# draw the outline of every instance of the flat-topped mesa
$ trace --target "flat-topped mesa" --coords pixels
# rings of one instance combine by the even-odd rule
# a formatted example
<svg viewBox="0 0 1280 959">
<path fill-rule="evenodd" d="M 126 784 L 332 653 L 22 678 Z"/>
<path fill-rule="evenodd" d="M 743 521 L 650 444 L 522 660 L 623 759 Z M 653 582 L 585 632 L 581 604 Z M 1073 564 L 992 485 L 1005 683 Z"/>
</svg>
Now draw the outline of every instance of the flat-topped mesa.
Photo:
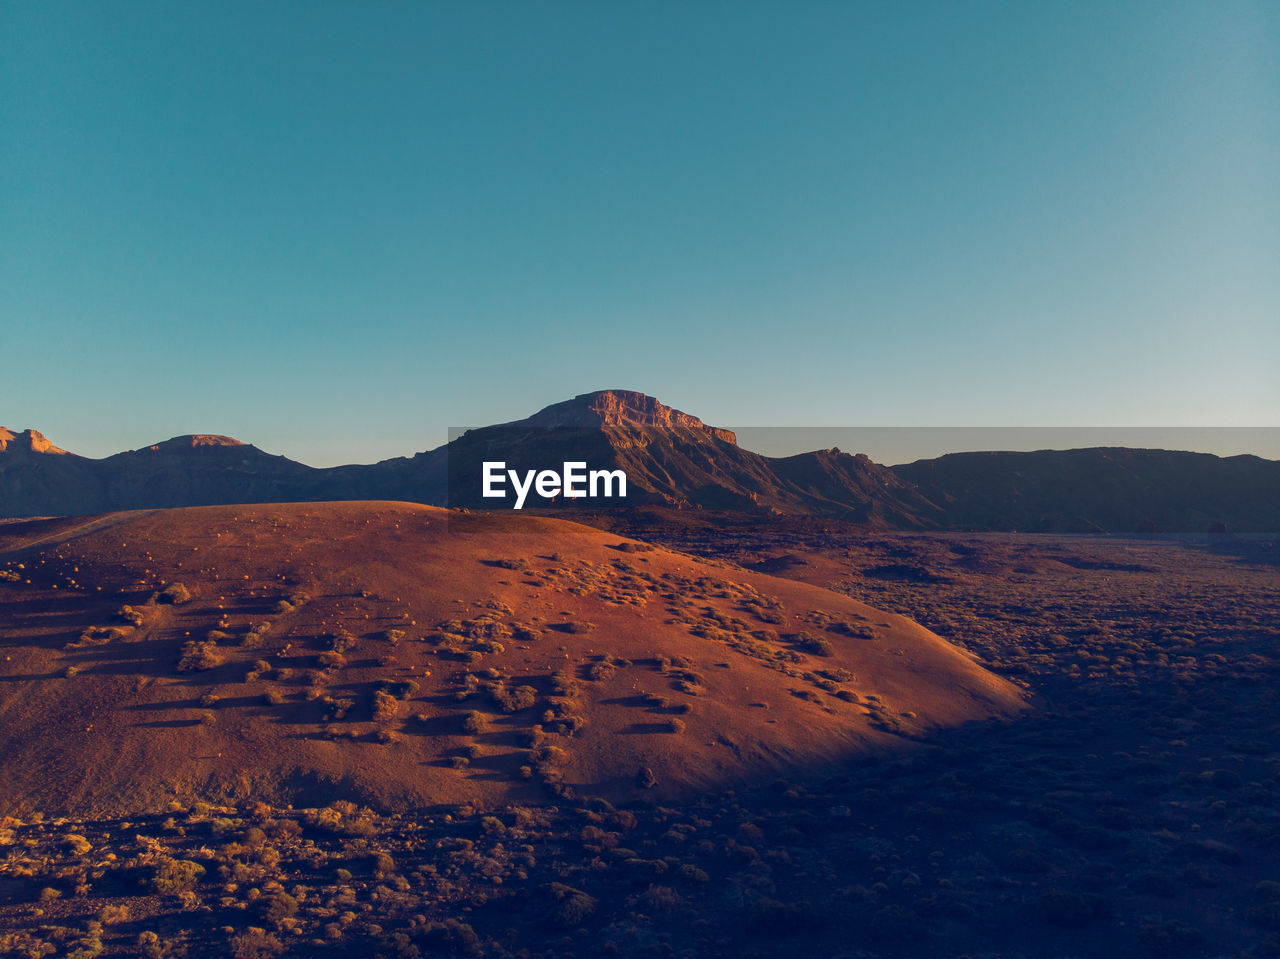
<svg viewBox="0 0 1280 959">
<path fill-rule="evenodd" d="M 202 447 L 237 447 L 247 445 L 240 441 L 228 436 L 213 434 L 188 434 L 172 438 L 147 448 L 154 451 L 178 450 Z"/>
<path fill-rule="evenodd" d="M 17 434 L 6 428 L 0 426 L 0 452 L 21 452 L 44 453 L 59 455 L 64 455 L 67 451 L 57 447 L 47 440 L 43 434 L 33 429 L 27 429 Z"/>
<path fill-rule="evenodd" d="M 515 425 L 549 428 L 607 428 L 678 429 L 704 433 L 729 444 L 736 445 L 736 436 L 732 431 L 709 426 L 696 417 L 664 405 L 654 398 L 640 392 L 623 390 L 605 390 L 579 395 L 572 399 L 549 406 Z"/>
</svg>

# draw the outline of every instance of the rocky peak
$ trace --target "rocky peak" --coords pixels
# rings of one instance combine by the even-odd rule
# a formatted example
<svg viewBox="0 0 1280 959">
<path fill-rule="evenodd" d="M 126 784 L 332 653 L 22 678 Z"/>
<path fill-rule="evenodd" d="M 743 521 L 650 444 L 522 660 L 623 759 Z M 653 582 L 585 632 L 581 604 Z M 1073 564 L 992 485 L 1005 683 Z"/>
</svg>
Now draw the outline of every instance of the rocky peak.
<svg viewBox="0 0 1280 959">
<path fill-rule="evenodd" d="M 33 429 L 28 429 L 16 434 L 10 430 L 0 426 L 0 452 L 24 452 L 56 454 L 54 455 L 66 454 L 66 451 L 53 445 L 42 433 Z"/>
<path fill-rule="evenodd" d="M 631 429 L 636 428 L 680 429 L 704 433 L 736 446 L 736 436 L 732 431 L 707 426 L 699 418 L 667 406 L 650 396 L 636 391 L 618 390 L 604 390 L 579 395 L 572 399 L 547 407 L 525 420 L 520 425 L 550 428 L 558 427 Z"/>
<path fill-rule="evenodd" d="M 150 447 L 154 451 L 173 451 L 203 447 L 236 447 L 246 445 L 240 441 L 228 436 L 212 434 L 190 434 L 176 437 Z"/>
</svg>

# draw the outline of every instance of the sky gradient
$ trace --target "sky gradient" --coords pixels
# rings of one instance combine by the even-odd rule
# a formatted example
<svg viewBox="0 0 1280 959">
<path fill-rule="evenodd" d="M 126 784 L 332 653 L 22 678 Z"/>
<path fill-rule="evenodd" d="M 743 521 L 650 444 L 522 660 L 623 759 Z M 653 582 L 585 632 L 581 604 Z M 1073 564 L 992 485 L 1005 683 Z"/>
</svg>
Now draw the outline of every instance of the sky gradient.
<svg viewBox="0 0 1280 959">
<path fill-rule="evenodd" d="M 450 425 L 506 422 L 578 393 L 612 387 L 640 390 L 716 424 L 774 426 L 1280 426 L 1280 3 L 665 3 L 204 4 L 6 1 L 0 17 L 0 426 L 41 429 L 58 445 L 94 457 L 191 432 L 222 432 L 313 465 L 364 462 L 438 446 Z"/>
</svg>

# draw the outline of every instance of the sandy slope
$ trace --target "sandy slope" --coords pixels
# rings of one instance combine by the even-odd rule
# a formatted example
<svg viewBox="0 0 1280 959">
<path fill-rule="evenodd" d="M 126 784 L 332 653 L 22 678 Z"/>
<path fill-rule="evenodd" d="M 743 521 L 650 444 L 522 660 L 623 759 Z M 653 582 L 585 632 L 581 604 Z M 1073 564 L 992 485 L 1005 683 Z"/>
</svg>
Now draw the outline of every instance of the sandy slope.
<svg viewBox="0 0 1280 959">
<path fill-rule="evenodd" d="M 530 800 L 569 788 L 619 799 L 676 794 L 834 763 L 870 749 L 902 746 L 941 727 L 1015 712 L 1023 706 L 1018 690 L 915 623 L 810 585 L 706 562 L 561 520 L 506 514 L 464 514 L 392 501 L 192 508 L 113 516 L 68 528 L 56 522 L 0 525 L 0 567 L 17 580 L 0 581 L 0 750 L 0 808 L 111 812 L 153 808 L 173 797 L 257 796 L 316 805 L 341 792 L 394 807 L 482 799 Z M 174 581 L 189 588 L 191 600 L 176 605 L 148 600 Z M 140 612 L 136 628 L 117 615 L 124 604 Z M 657 786 L 639 788 L 639 769 L 650 769 Z"/>
</svg>

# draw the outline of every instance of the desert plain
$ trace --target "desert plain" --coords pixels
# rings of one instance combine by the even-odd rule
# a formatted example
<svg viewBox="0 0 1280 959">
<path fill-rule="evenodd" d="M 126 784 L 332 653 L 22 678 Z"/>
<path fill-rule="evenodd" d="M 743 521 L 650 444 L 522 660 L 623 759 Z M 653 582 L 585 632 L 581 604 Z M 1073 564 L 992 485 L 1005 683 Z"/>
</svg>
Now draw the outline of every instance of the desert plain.
<svg viewBox="0 0 1280 959">
<path fill-rule="evenodd" d="M 573 516 L 466 512 L 398 502 L 356 501 L 141 510 L 0 524 L 0 716 L 4 758 L 0 781 L 0 943 L 10 955 L 773 956 L 799 949 L 823 956 L 1273 955 L 1280 947 L 1280 827 L 1276 665 L 1280 604 L 1275 540 L 1235 537 L 1132 538 L 965 532 L 894 533 L 816 518 L 745 522 L 740 515 L 655 509 Z"/>
</svg>

